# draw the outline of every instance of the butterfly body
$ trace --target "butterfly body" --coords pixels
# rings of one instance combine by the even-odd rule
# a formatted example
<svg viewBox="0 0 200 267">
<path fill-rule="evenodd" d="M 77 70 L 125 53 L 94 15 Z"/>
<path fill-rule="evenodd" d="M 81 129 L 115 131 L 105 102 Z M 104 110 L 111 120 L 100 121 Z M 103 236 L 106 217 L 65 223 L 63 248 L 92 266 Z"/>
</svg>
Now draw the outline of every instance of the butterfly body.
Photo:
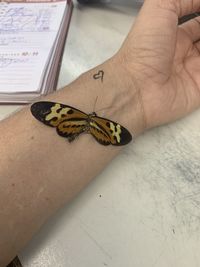
<svg viewBox="0 0 200 267">
<path fill-rule="evenodd" d="M 92 135 L 100 144 L 105 145 L 110 145 L 108 144 L 117 145 L 124 145 L 128 143 L 132 140 L 131 134 L 122 126 L 117 123 L 107 119 L 98 116 L 95 112 L 87 114 L 77 109 L 70 106 L 58 103 L 41 101 L 34 103 L 31 107 L 31 111 L 33 115 L 36 119 L 49 126 L 55 127 L 58 134 L 59 135 L 68 139 L 69 143 L 75 140 L 80 134 L 84 133 L 88 133 Z"/>
</svg>

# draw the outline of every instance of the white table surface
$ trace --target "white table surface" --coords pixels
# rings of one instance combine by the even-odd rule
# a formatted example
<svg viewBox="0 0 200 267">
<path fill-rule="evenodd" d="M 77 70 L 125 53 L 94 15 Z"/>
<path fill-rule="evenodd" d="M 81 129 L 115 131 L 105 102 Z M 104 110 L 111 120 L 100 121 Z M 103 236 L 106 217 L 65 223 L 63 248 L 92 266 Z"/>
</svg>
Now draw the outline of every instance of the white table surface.
<svg viewBox="0 0 200 267">
<path fill-rule="evenodd" d="M 200 267 L 200 110 L 186 118 L 173 124 L 152 130 L 140 137 L 130 145 L 77 197 L 56 214 L 39 232 L 20 255 L 24 267 L 129 267 Z M 59 86 L 63 86 L 73 80 L 83 72 L 112 56 L 120 46 L 129 30 L 137 12 L 137 8 L 129 7 L 130 8 L 112 6 L 104 7 L 81 7 L 75 6 L 61 71 Z M 17 108 L 14 106 L 0 106 L 0 118 L 4 117 Z"/>
</svg>

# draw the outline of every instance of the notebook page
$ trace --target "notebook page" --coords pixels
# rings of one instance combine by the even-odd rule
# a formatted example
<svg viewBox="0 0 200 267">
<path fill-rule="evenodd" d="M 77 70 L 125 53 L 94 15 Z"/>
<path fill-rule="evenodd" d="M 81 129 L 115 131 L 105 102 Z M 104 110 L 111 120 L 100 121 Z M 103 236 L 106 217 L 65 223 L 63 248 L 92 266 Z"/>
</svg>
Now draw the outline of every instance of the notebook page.
<svg viewBox="0 0 200 267">
<path fill-rule="evenodd" d="M 48 88 L 48 91 L 51 92 L 54 90 L 55 90 L 58 76 L 59 64 L 59 63 L 61 59 L 64 47 L 66 37 L 68 30 L 67 30 L 69 26 L 70 13 L 68 12 L 71 12 L 69 7 L 69 9 L 64 12 L 62 24 L 58 33 L 55 43 L 55 49 L 52 51 L 50 61 L 48 65 L 48 68 L 46 73 L 45 78 L 43 81 L 43 89 Z"/>
<path fill-rule="evenodd" d="M 0 93 L 12 93 L 35 92 L 39 91 L 42 79 L 45 72 L 46 66 L 60 26 L 66 6 L 66 1 L 32 2 L 20 2 L 0 3 Z"/>
</svg>

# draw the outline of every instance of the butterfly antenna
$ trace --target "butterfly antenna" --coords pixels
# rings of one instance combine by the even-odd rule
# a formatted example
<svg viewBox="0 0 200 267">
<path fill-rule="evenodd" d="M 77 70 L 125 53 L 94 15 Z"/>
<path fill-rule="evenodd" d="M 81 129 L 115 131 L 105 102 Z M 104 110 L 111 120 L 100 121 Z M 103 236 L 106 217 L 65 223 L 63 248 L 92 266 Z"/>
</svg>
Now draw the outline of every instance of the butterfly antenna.
<svg viewBox="0 0 200 267">
<path fill-rule="evenodd" d="M 94 105 L 94 109 L 93 107 L 94 112 L 98 112 L 97 113 L 100 111 L 105 110 L 111 108 L 111 106 L 106 107 L 96 111 L 97 110 L 95 110 L 98 98 L 98 97 L 97 95 Z"/>
<path fill-rule="evenodd" d="M 111 106 L 106 107 L 99 110 L 97 111 L 97 114 L 99 111 L 103 111 L 108 109 L 111 108 Z M 113 107 L 113 106 L 112 107 Z"/>
<path fill-rule="evenodd" d="M 95 110 L 97 102 L 98 96 L 97 96 L 95 101 L 93 110 L 95 113 Z"/>
</svg>

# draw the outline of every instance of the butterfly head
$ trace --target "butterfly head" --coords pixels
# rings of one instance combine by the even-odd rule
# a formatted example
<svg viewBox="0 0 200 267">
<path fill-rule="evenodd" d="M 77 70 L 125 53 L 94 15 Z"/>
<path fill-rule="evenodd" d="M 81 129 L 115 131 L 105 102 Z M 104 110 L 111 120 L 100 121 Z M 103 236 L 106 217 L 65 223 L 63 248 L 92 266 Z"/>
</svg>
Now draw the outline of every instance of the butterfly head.
<svg viewBox="0 0 200 267">
<path fill-rule="evenodd" d="M 92 117 L 96 117 L 98 115 L 94 112 L 93 112 L 89 114 L 90 119 Z"/>
</svg>

